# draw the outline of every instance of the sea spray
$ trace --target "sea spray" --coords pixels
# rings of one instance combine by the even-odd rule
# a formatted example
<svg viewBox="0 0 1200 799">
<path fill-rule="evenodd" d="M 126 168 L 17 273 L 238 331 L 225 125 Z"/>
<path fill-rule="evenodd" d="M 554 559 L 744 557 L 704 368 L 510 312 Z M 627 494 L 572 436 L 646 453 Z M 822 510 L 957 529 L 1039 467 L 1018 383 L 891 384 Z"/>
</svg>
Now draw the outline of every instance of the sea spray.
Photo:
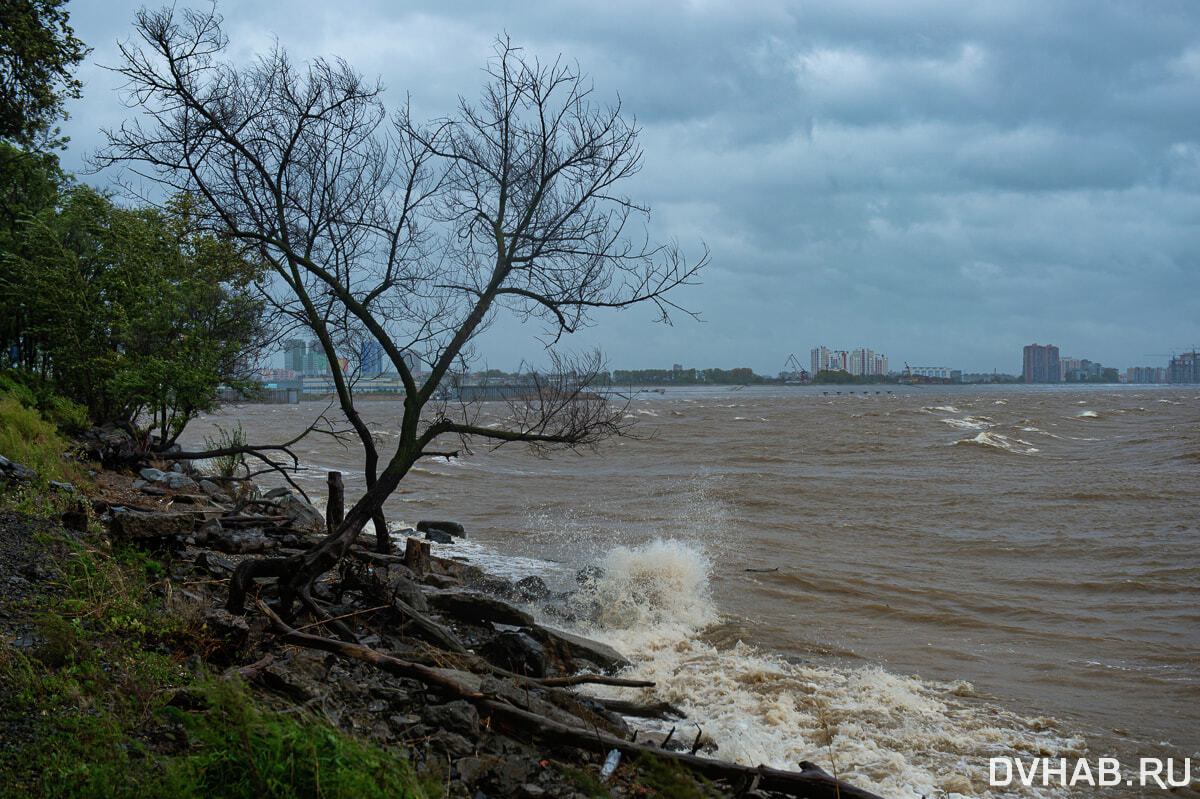
<svg viewBox="0 0 1200 799">
<path fill-rule="evenodd" d="M 731 647 L 717 648 L 703 634 L 721 621 L 707 586 L 711 563 L 702 551 L 687 542 L 657 539 L 637 546 L 617 546 L 606 555 L 578 595 L 578 631 L 611 644 L 635 662 L 627 676 L 656 682 L 653 689 L 594 689 L 637 701 L 668 701 L 687 713 L 687 743 L 699 733 L 707 754 L 735 762 L 793 768 L 802 760 L 811 760 L 849 780 L 888 796 L 962 795 L 966 796 L 1055 795 L 1043 788 L 1028 793 L 1019 785 L 998 793 L 987 786 L 987 763 L 997 752 L 1031 756 L 1050 751 L 1066 756 L 1080 753 L 1082 742 L 1056 733 L 1052 721 L 1026 719 L 973 700 L 970 686 L 962 682 L 946 685 L 893 674 L 877 667 L 846 668 L 792 663 L 740 641 Z M 645 722 L 644 730 L 661 738 L 674 723 Z"/>
</svg>

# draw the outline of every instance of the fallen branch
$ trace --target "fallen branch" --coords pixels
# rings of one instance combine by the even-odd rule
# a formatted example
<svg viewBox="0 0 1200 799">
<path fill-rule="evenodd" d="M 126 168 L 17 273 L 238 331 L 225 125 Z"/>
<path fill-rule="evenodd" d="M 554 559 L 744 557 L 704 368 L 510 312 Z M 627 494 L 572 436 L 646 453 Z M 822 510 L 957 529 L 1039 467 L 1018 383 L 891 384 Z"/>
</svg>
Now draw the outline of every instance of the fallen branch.
<svg viewBox="0 0 1200 799">
<path fill-rule="evenodd" d="M 625 716 L 640 718 L 654 718 L 664 720 L 683 718 L 686 714 L 666 702 L 647 704 L 621 700 L 588 696 L 591 700 L 599 703 L 607 710 Z"/>
<path fill-rule="evenodd" d="M 654 687 L 656 683 L 652 681 L 629 679 L 587 673 L 561 677 L 541 678 L 527 678 L 532 682 L 545 687 L 567 687 L 585 684 L 594 684 L 621 687 L 642 688 Z"/>
<path fill-rule="evenodd" d="M 801 772 L 790 772 L 763 766 L 752 767 L 665 750 L 657 746 L 638 743 L 594 729 L 590 730 L 562 723 L 523 709 L 469 687 L 440 670 L 392 657 L 363 646 L 299 632 L 290 627 L 261 600 L 257 606 L 270 620 L 282 640 L 369 663 L 391 673 L 421 681 L 432 688 L 472 702 L 481 711 L 503 723 L 531 734 L 534 738 L 557 744 L 567 743 L 590 750 L 600 747 L 601 751 L 617 749 L 627 754 L 644 752 L 676 761 L 707 778 L 746 786 L 756 780 L 761 789 L 809 799 L 882 799 L 879 796 L 836 779 L 807 761 L 801 763 Z"/>
</svg>

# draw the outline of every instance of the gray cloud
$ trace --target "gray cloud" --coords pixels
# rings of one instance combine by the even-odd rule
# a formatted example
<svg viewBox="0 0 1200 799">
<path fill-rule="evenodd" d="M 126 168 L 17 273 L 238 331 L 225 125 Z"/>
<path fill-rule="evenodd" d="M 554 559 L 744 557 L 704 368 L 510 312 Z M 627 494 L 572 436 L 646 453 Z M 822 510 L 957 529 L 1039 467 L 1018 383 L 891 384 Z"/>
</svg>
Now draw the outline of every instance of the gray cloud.
<svg viewBox="0 0 1200 799">
<path fill-rule="evenodd" d="M 616 366 L 747 365 L 768 373 L 815 344 L 882 349 L 893 361 L 1017 372 L 1022 344 L 1054 342 L 1066 353 L 1120 367 L 1154 361 L 1141 355 L 1192 345 L 1200 316 L 1200 139 L 1200 8 L 1191 3 L 854 1 L 799 2 L 529 3 L 514 11 L 491 3 L 278 3 L 261 0 L 223 6 L 239 58 L 271 44 L 273 35 L 299 58 L 338 53 L 366 74 L 381 74 L 394 105 L 410 92 L 418 114 L 433 116 L 478 93 L 493 37 L 505 31 L 532 54 L 576 60 L 595 80 L 599 97 L 620 99 L 643 127 L 646 166 L 627 191 L 654 206 L 652 234 L 712 246 L 714 259 L 703 285 L 680 293 L 708 321 L 649 329 L 645 312 L 606 314 L 576 342 L 603 345 Z M 85 100 L 72 107 L 70 165 L 98 142 L 97 127 L 116 124 L 128 111 L 115 103 L 111 77 L 89 64 Z M 92 62 L 115 63 L 112 40 L 128 36 L 135 4 L 77 2 L 71 7 L 77 34 L 97 49 Z M 502 334 L 480 348 L 491 364 L 506 367 L 537 356 L 537 345 L 501 322 Z"/>
</svg>

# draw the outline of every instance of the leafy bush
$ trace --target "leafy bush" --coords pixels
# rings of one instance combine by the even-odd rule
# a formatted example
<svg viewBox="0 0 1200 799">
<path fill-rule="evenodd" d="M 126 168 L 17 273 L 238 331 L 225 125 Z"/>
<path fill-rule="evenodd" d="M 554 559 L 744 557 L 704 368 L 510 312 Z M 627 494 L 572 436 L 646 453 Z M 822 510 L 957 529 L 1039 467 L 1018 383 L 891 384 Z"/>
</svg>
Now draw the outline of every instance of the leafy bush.
<svg viewBox="0 0 1200 799">
<path fill-rule="evenodd" d="M 17 394 L 0 395 L 0 454 L 37 472 L 42 481 L 51 480 L 76 481 L 80 476 L 76 469 L 63 460 L 62 456 L 69 448 L 69 443 L 60 436 L 55 425 L 45 420 L 35 408 L 25 406 Z"/>
</svg>

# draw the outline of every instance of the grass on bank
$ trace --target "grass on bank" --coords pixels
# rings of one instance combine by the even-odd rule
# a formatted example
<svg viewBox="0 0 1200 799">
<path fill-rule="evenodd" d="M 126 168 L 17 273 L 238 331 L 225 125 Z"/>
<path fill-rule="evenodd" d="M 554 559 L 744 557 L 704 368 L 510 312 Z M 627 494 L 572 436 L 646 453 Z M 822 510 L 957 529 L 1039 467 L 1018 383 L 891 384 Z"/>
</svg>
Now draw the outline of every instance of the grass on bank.
<svg viewBox="0 0 1200 799">
<path fill-rule="evenodd" d="M 46 797 L 293 797 L 420 797 L 440 795 L 439 786 L 422 783 L 404 758 L 369 741 L 342 732 L 309 712 L 277 712 L 238 681 L 218 679 L 203 664 L 204 659 L 236 656 L 227 642 L 206 628 L 199 608 L 173 590 L 161 563 L 139 550 L 116 549 L 62 532 L 38 532 L 29 543 L 36 555 L 4 553 L 8 557 L 40 564 L 20 600 L 0 593 L 0 607 L 8 613 L 0 633 L 0 794 Z M 70 447 L 55 425 L 14 391 L 0 393 L 0 454 L 39 472 L 35 484 L 0 485 L 0 511 L 53 518 L 72 502 L 71 495 L 48 488 L 48 481 L 85 482 L 85 472 L 61 456 Z M 40 525 L 10 515 L 1 523 L 18 525 L 23 533 Z"/>
<path fill-rule="evenodd" d="M 18 483 L 6 486 L 0 499 L 0 508 L 11 509 L 37 516 L 56 516 L 69 507 L 71 496 L 48 486 L 51 481 L 63 482 L 86 488 L 88 481 L 87 471 L 67 456 L 72 448 L 59 429 L 75 429 L 80 422 L 81 408 L 68 401 L 50 396 L 41 398 L 41 403 L 50 408 L 58 408 L 62 413 L 44 412 L 38 410 L 39 398 L 27 387 L 14 381 L 6 375 L 0 374 L 0 455 L 37 472 L 37 480 L 32 483 Z"/>
<path fill-rule="evenodd" d="M 223 680 L 184 665 L 192 654 L 217 650 L 226 643 L 215 639 L 198 616 L 172 604 L 155 579 L 162 566 L 142 553 L 130 551 L 115 555 L 69 539 L 43 535 L 41 545 L 58 550 L 59 591 L 27 599 L 23 610 L 36 624 L 36 645 L 23 651 L 11 645 L 0 648 L 0 780 L 10 794 L 52 797 L 317 797 L 425 797 L 438 791 L 421 783 L 406 760 L 368 741 L 338 731 L 322 719 L 303 712 L 283 714 L 266 705 L 238 681 Z"/>
</svg>

